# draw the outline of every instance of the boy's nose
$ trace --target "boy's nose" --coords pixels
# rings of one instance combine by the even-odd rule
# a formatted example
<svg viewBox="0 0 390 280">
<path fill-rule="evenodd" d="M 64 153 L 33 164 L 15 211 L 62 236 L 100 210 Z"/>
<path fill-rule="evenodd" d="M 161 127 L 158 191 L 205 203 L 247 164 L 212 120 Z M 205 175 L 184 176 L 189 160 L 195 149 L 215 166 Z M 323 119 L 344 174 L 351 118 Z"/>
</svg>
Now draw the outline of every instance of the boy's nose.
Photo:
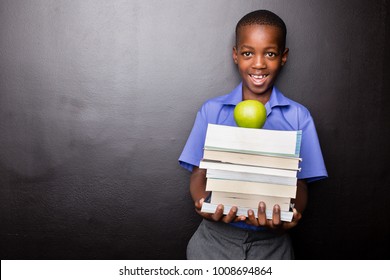
<svg viewBox="0 0 390 280">
<path fill-rule="evenodd" d="M 261 55 L 257 55 L 254 60 L 254 62 L 252 66 L 253 68 L 260 69 L 266 68 L 265 58 Z"/>
</svg>

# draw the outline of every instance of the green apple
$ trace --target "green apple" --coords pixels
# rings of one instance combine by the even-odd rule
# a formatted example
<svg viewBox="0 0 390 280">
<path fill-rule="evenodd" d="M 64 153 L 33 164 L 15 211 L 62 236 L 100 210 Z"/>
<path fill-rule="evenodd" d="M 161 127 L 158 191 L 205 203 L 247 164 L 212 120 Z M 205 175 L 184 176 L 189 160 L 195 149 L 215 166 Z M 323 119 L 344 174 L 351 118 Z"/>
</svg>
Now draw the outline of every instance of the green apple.
<svg viewBox="0 0 390 280">
<path fill-rule="evenodd" d="M 266 120 L 267 114 L 265 106 L 260 102 L 256 100 L 244 100 L 237 104 L 234 110 L 234 118 L 236 122 L 239 127 L 254 128 L 262 128 Z"/>
</svg>

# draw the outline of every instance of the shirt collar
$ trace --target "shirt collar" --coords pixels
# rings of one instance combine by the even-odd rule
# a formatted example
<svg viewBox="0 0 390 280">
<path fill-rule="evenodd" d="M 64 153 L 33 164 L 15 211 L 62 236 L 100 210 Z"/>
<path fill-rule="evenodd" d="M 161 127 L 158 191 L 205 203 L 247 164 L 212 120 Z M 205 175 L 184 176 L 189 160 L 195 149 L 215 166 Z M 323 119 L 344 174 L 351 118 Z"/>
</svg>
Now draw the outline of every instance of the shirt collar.
<svg viewBox="0 0 390 280">
<path fill-rule="evenodd" d="M 271 108 L 278 106 L 288 106 L 290 105 L 290 101 L 274 86 L 272 91 L 270 99 L 268 102 Z"/>
<path fill-rule="evenodd" d="M 233 91 L 226 95 L 220 97 L 220 100 L 221 104 L 226 105 L 236 105 L 240 102 L 242 101 L 242 83 L 240 83 Z"/>
<path fill-rule="evenodd" d="M 290 101 L 274 86 L 271 95 L 270 99 L 267 103 L 266 106 L 269 112 L 272 110 L 269 110 L 277 106 L 288 106 L 290 105 Z M 224 105 L 236 105 L 240 102 L 242 101 L 242 83 L 241 83 L 229 94 L 221 97 L 220 102 Z"/>
</svg>

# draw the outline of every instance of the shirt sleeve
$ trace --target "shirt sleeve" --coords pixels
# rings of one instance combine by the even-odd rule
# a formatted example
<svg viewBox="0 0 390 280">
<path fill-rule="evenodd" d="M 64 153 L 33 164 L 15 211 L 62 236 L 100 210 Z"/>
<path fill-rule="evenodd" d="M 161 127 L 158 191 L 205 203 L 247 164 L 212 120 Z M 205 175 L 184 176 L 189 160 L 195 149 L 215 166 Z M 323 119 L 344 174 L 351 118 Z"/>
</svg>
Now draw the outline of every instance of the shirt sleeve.
<svg viewBox="0 0 390 280">
<path fill-rule="evenodd" d="M 316 181 L 328 177 L 327 171 L 324 162 L 317 133 L 314 122 L 309 112 L 306 112 L 304 119 L 301 123 L 302 137 L 300 156 L 302 158 L 302 162 L 300 163 L 301 171 L 297 174 L 298 179 L 305 179 L 308 183 Z"/>
<path fill-rule="evenodd" d="M 192 129 L 188 139 L 181 154 L 179 158 L 179 164 L 186 169 L 191 172 L 194 166 L 199 166 L 200 162 L 203 157 L 203 151 L 205 139 L 207 128 L 208 123 L 207 123 L 204 111 L 204 107 L 198 112 Z"/>
</svg>

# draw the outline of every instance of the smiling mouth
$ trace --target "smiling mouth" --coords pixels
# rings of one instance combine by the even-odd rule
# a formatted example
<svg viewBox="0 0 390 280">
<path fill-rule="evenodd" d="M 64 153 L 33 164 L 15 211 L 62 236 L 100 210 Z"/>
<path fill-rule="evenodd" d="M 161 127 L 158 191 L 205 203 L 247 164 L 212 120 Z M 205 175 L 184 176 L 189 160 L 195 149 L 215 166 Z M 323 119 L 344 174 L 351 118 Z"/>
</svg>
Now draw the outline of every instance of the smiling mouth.
<svg viewBox="0 0 390 280">
<path fill-rule="evenodd" d="M 252 80 L 254 84 L 258 85 L 262 85 L 265 81 L 268 76 L 268 74 L 256 75 L 250 74 L 251 80 Z"/>
</svg>

